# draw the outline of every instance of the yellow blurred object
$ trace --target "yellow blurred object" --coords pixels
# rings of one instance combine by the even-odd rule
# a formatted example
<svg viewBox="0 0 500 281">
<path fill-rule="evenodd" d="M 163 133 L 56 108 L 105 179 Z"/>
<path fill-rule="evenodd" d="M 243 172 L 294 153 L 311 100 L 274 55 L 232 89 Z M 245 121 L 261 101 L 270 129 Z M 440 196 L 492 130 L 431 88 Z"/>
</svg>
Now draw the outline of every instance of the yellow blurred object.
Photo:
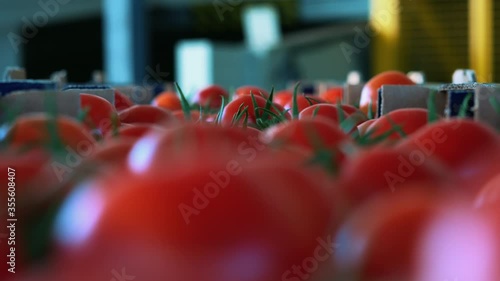
<svg viewBox="0 0 500 281">
<path fill-rule="evenodd" d="M 371 0 L 370 15 L 370 26 L 375 33 L 372 52 L 373 56 L 373 62 L 372 73 L 375 74 L 388 70 L 397 69 L 400 67 L 399 58 L 399 51 L 400 17 L 401 11 L 400 0 Z"/>
<path fill-rule="evenodd" d="M 493 5 L 492 0 L 469 0 L 469 54 L 470 68 L 475 70 L 476 72 L 478 82 L 493 82 L 493 64 L 494 66 L 493 37 Z"/>
</svg>

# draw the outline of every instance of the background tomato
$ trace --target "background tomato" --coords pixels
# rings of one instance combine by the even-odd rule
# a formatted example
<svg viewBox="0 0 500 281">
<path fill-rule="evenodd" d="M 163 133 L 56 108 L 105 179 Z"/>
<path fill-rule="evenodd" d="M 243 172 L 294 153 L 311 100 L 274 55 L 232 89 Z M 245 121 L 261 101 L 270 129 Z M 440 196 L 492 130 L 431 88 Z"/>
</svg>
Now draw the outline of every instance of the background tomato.
<svg viewBox="0 0 500 281">
<path fill-rule="evenodd" d="M 117 111 L 120 111 L 130 107 L 134 105 L 134 103 L 125 95 L 119 91 L 115 89 L 114 94 L 114 106 Z"/>
<path fill-rule="evenodd" d="M 119 118 L 121 122 L 129 124 L 145 123 L 152 124 L 165 124 L 172 120 L 173 118 L 172 114 L 168 111 L 162 108 L 154 106 L 146 105 L 135 105 L 119 112 Z"/>
<path fill-rule="evenodd" d="M 339 113 L 337 105 L 327 104 L 315 104 L 308 107 L 301 111 L 299 115 L 299 119 L 311 118 L 320 117 L 330 120 L 334 124 L 339 124 L 341 120 L 340 121 L 340 117 L 346 118 L 348 116 L 341 108 Z"/>
<path fill-rule="evenodd" d="M 167 91 L 159 94 L 154 98 L 151 104 L 154 106 L 160 107 L 171 111 L 177 110 L 181 110 L 182 108 L 181 102 L 179 97 L 175 92 L 171 92 Z"/>
<path fill-rule="evenodd" d="M 336 104 L 342 101 L 343 97 L 343 88 L 341 87 L 332 87 L 334 88 L 330 88 L 325 91 L 321 93 L 320 93 L 319 97 L 329 103 Z"/>
<path fill-rule="evenodd" d="M 219 109 L 222 104 L 222 96 L 227 103 L 229 97 L 229 93 L 223 87 L 216 85 L 211 85 L 201 90 L 194 96 L 193 101 L 194 103 L 198 104 L 204 108 L 208 106 L 211 109 Z"/>
<path fill-rule="evenodd" d="M 238 88 L 237 88 L 233 97 L 233 99 L 236 99 L 242 96 L 249 96 L 252 94 L 256 96 L 260 96 L 264 98 L 265 99 L 269 98 L 269 92 L 262 88 L 254 86 L 242 86 Z"/>
<path fill-rule="evenodd" d="M 394 131 L 395 127 L 399 127 L 400 129 L 387 136 L 387 140 L 396 141 L 409 135 L 428 124 L 428 111 L 424 109 L 414 108 L 406 108 L 392 111 L 385 115 L 378 118 L 368 127 L 367 131 L 371 133 L 371 137 L 376 138 L 382 136 L 390 131 Z"/>
<path fill-rule="evenodd" d="M 81 108 L 86 110 L 86 117 L 84 121 L 85 126 L 91 131 L 97 130 L 98 134 L 103 135 L 107 134 L 112 130 L 113 126 L 118 127 L 120 126 L 120 120 L 117 118 L 118 114 L 112 104 L 105 99 L 96 95 L 82 93 L 80 94 Z"/>
<path fill-rule="evenodd" d="M 396 71 L 387 71 L 379 74 L 375 76 L 367 82 L 363 88 L 361 95 L 360 102 L 360 108 L 363 113 L 368 114 L 369 110 L 368 109 L 371 104 L 373 114 L 377 113 L 378 97 L 378 89 L 385 85 L 415 85 L 415 83 L 410 79 L 404 73 Z"/>
</svg>

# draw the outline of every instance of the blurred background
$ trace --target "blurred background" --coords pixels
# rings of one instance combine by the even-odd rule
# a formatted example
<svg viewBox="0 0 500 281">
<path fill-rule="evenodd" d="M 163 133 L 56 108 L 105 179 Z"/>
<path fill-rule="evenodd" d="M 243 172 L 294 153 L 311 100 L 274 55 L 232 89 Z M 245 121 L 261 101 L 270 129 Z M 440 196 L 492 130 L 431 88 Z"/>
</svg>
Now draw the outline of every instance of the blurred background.
<svg viewBox="0 0 500 281">
<path fill-rule="evenodd" d="M 294 0 L 272 1 L 228 0 L 0 0 L 0 69 L 10 66 L 26 67 L 28 78 L 47 79 L 55 71 L 66 70 L 70 82 L 88 82 L 94 79 L 113 84 L 141 84 L 163 81 L 176 81 L 189 92 L 215 82 L 229 88 L 252 83 L 269 89 L 272 85 L 282 87 L 296 80 L 323 80 L 344 83 L 349 71 L 357 71 L 366 79 L 383 70 L 423 71 L 428 81 L 449 83 L 453 71 L 458 68 L 471 68 L 476 70 L 480 83 L 498 80 L 500 65 L 500 44 L 494 40 L 494 31 L 500 24 L 500 0 Z M 98 78 L 101 71 L 105 78 Z"/>
</svg>

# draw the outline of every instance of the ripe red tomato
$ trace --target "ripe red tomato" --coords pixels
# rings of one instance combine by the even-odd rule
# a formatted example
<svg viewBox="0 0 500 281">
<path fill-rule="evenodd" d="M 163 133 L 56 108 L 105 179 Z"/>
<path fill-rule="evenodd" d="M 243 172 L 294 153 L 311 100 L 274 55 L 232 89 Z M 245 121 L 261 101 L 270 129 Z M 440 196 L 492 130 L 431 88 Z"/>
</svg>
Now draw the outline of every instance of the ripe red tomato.
<svg viewBox="0 0 500 281">
<path fill-rule="evenodd" d="M 379 74 L 375 76 L 366 83 L 362 90 L 360 101 L 360 108 L 363 113 L 368 114 L 368 109 L 371 103 L 373 113 L 377 113 L 378 97 L 378 89 L 385 85 L 414 85 L 416 84 L 403 73 L 396 71 L 387 71 Z"/>
<path fill-rule="evenodd" d="M 163 108 L 149 105 L 135 105 L 119 112 L 119 118 L 122 123 L 133 124 L 141 123 L 158 124 L 163 124 L 167 123 L 173 119 L 173 117 L 171 113 Z"/>
<path fill-rule="evenodd" d="M 59 116 L 54 118 L 44 113 L 25 114 L 17 118 L 7 134 L 8 145 L 15 149 L 20 149 L 24 147 L 37 146 L 43 146 L 47 147 L 54 144 L 53 141 L 59 141 L 63 146 L 68 146 L 72 149 L 77 151 L 95 146 L 95 140 L 82 125 L 72 118 L 65 116 Z M 50 126 L 52 123 L 55 127 L 55 131 L 51 132 Z"/>
<path fill-rule="evenodd" d="M 293 96 L 293 92 L 288 90 L 282 90 L 284 91 L 280 91 L 273 95 L 273 102 L 280 105 L 284 107 L 288 102 L 292 100 Z"/>
<path fill-rule="evenodd" d="M 329 103 L 336 104 L 343 101 L 343 88 L 341 87 L 333 87 L 321 93 L 320 93 L 319 97 Z"/>
<path fill-rule="evenodd" d="M 111 103 L 105 99 L 96 95 L 82 93 L 80 95 L 81 109 L 87 109 L 87 113 L 86 117 L 84 121 L 85 126 L 91 131 L 97 130 L 97 134 L 104 135 L 111 131 L 113 127 L 113 123 L 116 122 L 115 126 L 120 127 L 120 121 L 117 117 L 115 121 L 113 120 L 113 116 L 117 116 L 117 112 Z"/>
<path fill-rule="evenodd" d="M 120 111 L 128 108 L 134 105 L 134 103 L 125 95 L 117 90 L 115 90 L 114 93 L 114 106 L 117 111 Z"/>
<path fill-rule="evenodd" d="M 346 222 L 342 225 L 337 233 L 335 243 L 338 249 L 335 253 L 335 264 L 340 276 L 353 277 L 347 280 L 415 280 L 418 269 L 419 242 L 429 223 L 436 215 L 440 209 L 448 208 L 451 204 L 440 196 L 415 188 L 387 195 L 362 206 L 349 216 Z M 430 249 L 429 254 L 440 255 L 436 249 Z"/>
<path fill-rule="evenodd" d="M 108 139 L 116 138 L 123 139 L 123 138 L 137 140 L 150 133 L 155 132 L 161 132 L 165 129 L 160 126 L 153 124 L 143 123 L 143 124 L 139 123 L 137 124 L 133 124 L 119 128 L 115 137 L 112 132 L 105 137 Z"/>
<path fill-rule="evenodd" d="M 368 129 L 377 119 L 370 119 L 368 120 L 367 120 L 358 125 L 357 128 L 360 135 L 365 135 L 367 133 Z"/>
<path fill-rule="evenodd" d="M 259 87 L 253 86 L 242 86 L 238 88 L 237 88 L 233 97 L 233 99 L 236 99 L 243 96 L 249 96 L 252 94 L 256 96 L 260 96 L 264 98 L 264 99 L 268 99 L 269 98 L 269 94 L 266 90 Z"/>
<path fill-rule="evenodd" d="M 199 91 L 194 97 L 193 102 L 200 105 L 204 108 L 208 106 L 211 109 L 219 109 L 222 104 L 222 96 L 226 102 L 229 98 L 229 93 L 223 87 L 216 85 L 212 85 Z"/>
<path fill-rule="evenodd" d="M 484 185 L 477 196 L 475 202 L 475 207 L 479 207 L 500 206 L 500 171 L 499 169 L 497 175 L 489 180 L 486 185 Z"/>
<path fill-rule="evenodd" d="M 343 104 L 341 104 L 341 106 L 344 111 L 347 115 L 351 115 L 356 113 L 363 114 L 360 110 L 355 107 L 351 105 Z"/>
<path fill-rule="evenodd" d="M 500 261 L 500 242 L 498 238 L 500 233 L 499 207 L 477 211 L 470 210 L 469 206 L 444 210 L 435 215 L 429 223 L 420 238 L 418 251 L 415 256 L 417 263 L 417 275 L 412 280 L 420 281 L 431 280 L 450 280 L 463 278 L 470 280 L 500 280 L 500 269 L 498 265 Z"/>
<path fill-rule="evenodd" d="M 239 108 L 242 112 L 247 107 L 248 119 L 248 125 L 255 126 L 257 119 L 260 115 L 264 115 L 264 110 L 255 110 L 251 95 L 244 95 L 227 104 L 223 112 L 221 120 L 221 124 L 224 126 L 229 126 L 233 125 L 233 117 L 237 115 Z M 263 98 L 259 96 L 254 96 L 257 106 L 261 108 L 265 108 L 267 101 Z M 281 115 L 285 111 L 280 105 L 274 104 L 270 110 L 277 115 Z M 244 114 L 240 119 L 238 124 L 242 126 L 245 116 Z M 291 119 L 290 113 L 286 113 L 283 117 L 287 119 Z M 274 118 L 268 114 L 267 121 Z M 255 111 L 257 112 L 257 117 Z"/>
<path fill-rule="evenodd" d="M 161 93 L 154 98 L 151 104 L 158 107 L 168 110 L 172 111 L 177 110 L 181 110 L 182 108 L 181 101 L 178 95 L 174 92 L 172 92 L 166 91 Z"/>
<path fill-rule="evenodd" d="M 319 117 L 312 119 L 306 119 L 294 120 L 274 126 L 265 130 L 261 136 L 261 140 L 265 143 L 281 149 L 288 147 L 297 147 L 305 150 L 310 154 L 329 152 L 329 163 L 321 163 L 331 165 L 334 167 L 343 161 L 345 155 L 340 149 L 341 145 L 346 145 L 350 143 L 350 137 L 334 124 L 331 124 L 330 120 Z"/>
<path fill-rule="evenodd" d="M 244 279 L 249 281 L 278 280 L 295 265 L 303 266 L 305 260 L 321 245 L 318 239 L 324 238 L 325 247 L 329 248 L 328 231 L 332 218 L 332 207 L 325 188 L 328 178 L 312 177 L 308 169 L 266 152 L 260 157 L 249 154 L 244 156 L 233 150 L 227 150 L 227 141 L 207 147 L 207 140 L 225 140 L 239 130 L 213 127 L 189 126 L 193 129 L 182 128 L 178 133 L 195 133 L 195 135 L 176 134 L 175 138 L 184 141 L 176 148 L 179 156 L 159 153 L 164 165 L 155 169 L 149 169 L 133 174 L 119 174 L 98 182 L 87 192 L 75 193 L 82 196 L 69 201 L 63 208 L 71 212 L 80 213 L 90 205 L 94 206 L 94 219 L 82 220 L 76 228 L 87 230 L 79 233 L 71 230 L 72 225 L 61 222 L 57 237 L 64 237 L 60 242 L 67 251 L 80 250 L 74 264 L 92 266 L 92 276 L 108 275 L 111 267 L 121 269 L 126 263 L 128 272 L 137 276 L 148 276 L 148 280 L 182 280 L 232 281 Z M 111 184 L 121 188 L 104 196 L 99 190 L 108 189 Z M 194 154 L 190 149 L 194 142 L 203 143 Z M 63 269 L 62 276 L 69 280 L 74 276 Z M 161 148 L 172 152 L 175 143 L 163 148 L 164 143 Z M 235 142 L 233 147 L 240 147 L 241 143 Z M 228 271 L 228 262 L 232 269 Z M 184 142 L 191 144 L 184 147 Z"/>
<path fill-rule="evenodd" d="M 326 103 L 325 101 L 320 98 L 313 96 L 297 95 L 297 103 L 299 112 L 300 112 L 310 106 L 315 104 Z M 293 106 L 293 100 L 289 100 L 285 105 L 284 107 L 285 109 L 290 111 L 291 113 Z"/>
<path fill-rule="evenodd" d="M 482 178 L 482 173 L 491 171 L 491 166 L 498 161 L 499 141 L 497 133 L 490 128 L 473 120 L 463 119 L 452 119 L 448 120 L 443 120 L 426 126 L 415 132 L 408 138 L 402 141 L 397 145 L 398 149 L 403 149 L 414 154 L 416 161 L 424 163 L 435 161 L 441 162 L 452 171 L 463 187 L 469 186 L 469 190 L 462 190 L 475 194 L 482 185 L 472 185 L 468 184 Z"/>
<path fill-rule="evenodd" d="M 372 133 L 372 137 L 375 138 L 381 136 L 390 131 L 398 125 L 404 134 L 403 135 L 398 131 L 393 133 L 388 136 L 388 140 L 395 141 L 399 140 L 411 134 L 416 131 L 422 127 L 426 126 L 428 122 L 428 112 L 426 109 L 412 108 L 401 109 L 395 110 L 377 119 L 370 126 L 367 130 Z"/>
<path fill-rule="evenodd" d="M 299 119 L 313 118 L 317 117 L 321 117 L 330 120 L 334 124 L 339 124 L 341 120 L 339 118 L 341 113 L 346 119 L 347 115 L 342 109 L 340 114 L 336 105 L 328 104 L 316 104 L 308 107 L 301 111 L 299 115 Z"/>
<path fill-rule="evenodd" d="M 441 183 L 445 183 L 450 180 L 448 172 L 438 163 L 432 163 L 429 161 L 422 163 L 416 160 L 413 154 L 405 151 L 382 147 L 379 147 L 358 152 L 359 153 L 345 162 L 340 174 L 340 180 L 342 183 L 340 186 L 342 197 L 348 209 L 355 208 L 370 199 L 381 194 L 387 194 L 404 189 L 407 184 L 420 184 L 424 186 L 431 184 L 433 186 Z"/>
</svg>

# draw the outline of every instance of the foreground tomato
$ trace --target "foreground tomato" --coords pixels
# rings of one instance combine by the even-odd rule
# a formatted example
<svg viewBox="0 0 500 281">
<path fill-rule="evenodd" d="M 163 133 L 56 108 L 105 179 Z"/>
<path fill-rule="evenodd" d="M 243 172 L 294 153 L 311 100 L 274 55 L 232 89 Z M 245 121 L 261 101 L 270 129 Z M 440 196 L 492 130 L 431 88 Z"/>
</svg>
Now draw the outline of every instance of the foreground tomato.
<svg viewBox="0 0 500 281">
<path fill-rule="evenodd" d="M 402 190 L 380 198 L 356 210 L 341 227 L 336 236 L 336 244 L 338 249 L 335 254 L 336 268 L 341 276 L 347 280 L 369 281 L 374 280 L 413 280 L 418 274 L 420 239 L 424 234 L 430 222 L 440 209 L 450 208 L 453 201 L 444 199 L 434 193 L 426 192 L 416 187 L 413 189 Z M 429 248 L 427 253 L 436 257 L 442 253 L 435 248 Z M 452 252 L 454 246 L 450 247 L 442 250 Z M 441 280 L 432 278 L 427 280 Z M 446 235 L 441 237 L 446 240 Z"/>
<path fill-rule="evenodd" d="M 242 155 L 227 147 L 227 143 L 211 146 L 198 146 L 196 153 L 185 150 L 183 144 L 179 144 L 177 155 L 160 153 L 162 166 L 137 172 L 133 175 L 120 174 L 97 182 L 69 202 L 65 211 L 80 213 L 92 205 L 95 211 L 77 226 L 65 223 L 62 213 L 57 237 L 65 250 L 73 253 L 75 258 L 67 258 L 69 264 L 52 276 L 56 280 L 97 280 L 110 274 L 110 268 L 119 270 L 125 267 L 128 273 L 149 280 L 192 280 L 223 281 L 246 280 L 250 281 L 281 280 L 286 273 L 294 277 L 293 265 L 303 266 L 305 260 L 321 245 L 318 239 L 324 239 L 322 243 L 329 247 L 327 231 L 330 227 L 332 210 L 331 203 L 324 188 L 326 179 L 319 176 L 310 177 L 310 171 L 284 158 L 266 152 L 260 155 Z M 192 139 L 185 135 L 181 138 L 189 143 L 227 138 L 228 130 L 222 129 L 215 131 L 194 130 L 199 138 Z M 71 268 L 78 268 L 83 263 L 94 269 L 82 277 L 80 272 L 71 272 Z M 112 186 L 120 188 L 115 192 L 111 191 Z M 203 131 L 212 136 L 203 136 Z"/>
<path fill-rule="evenodd" d="M 346 208 L 351 209 L 361 205 L 368 200 L 380 195 L 395 192 L 409 184 L 420 184 L 423 186 L 432 186 L 449 181 L 449 175 L 445 169 L 437 163 L 429 161 L 425 164 L 415 162 L 410 153 L 390 148 L 385 148 L 380 147 L 360 152 L 354 157 L 348 160 L 343 167 L 340 177 L 342 183 L 340 186 L 341 195 Z"/>
<path fill-rule="evenodd" d="M 377 111 L 378 99 L 378 89 L 385 85 L 414 85 L 416 84 L 403 73 L 395 71 L 387 71 L 379 74 L 375 76 L 367 82 L 363 88 L 360 100 L 360 108 L 363 113 L 368 114 L 370 103 L 372 108 L 372 112 L 374 113 Z"/>
<path fill-rule="evenodd" d="M 105 99 L 96 95 L 82 93 L 80 94 L 81 108 L 86 109 L 86 117 L 84 121 L 85 126 L 91 131 L 97 130 L 98 135 L 104 135 L 108 133 L 112 130 L 113 126 L 120 127 L 120 120 L 113 120 L 113 116 L 117 116 L 117 113 L 112 104 Z"/>
<path fill-rule="evenodd" d="M 217 85 L 213 85 L 200 90 L 194 97 L 193 102 L 203 107 L 204 108 L 208 106 L 211 109 L 219 109 L 222 104 L 222 97 L 226 102 L 229 98 L 229 93 L 222 87 Z"/>
<path fill-rule="evenodd" d="M 418 261 L 417 274 L 415 281 L 440 280 L 453 280 L 460 279 L 488 281 L 499 280 L 500 276 L 500 269 L 498 265 L 500 261 L 500 242 L 498 238 L 500 234 L 499 208 L 476 211 L 472 211 L 468 208 L 458 207 L 443 211 L 433 217 L 422 236 L 416 257 Z"/>
<path fill-rule="evenodd" d="M 115 136 L 113 133 L 109 133 L 106 137 L 107 139 L 118 138 L 122 139 L 124 138 L 136 140 L 152 132 L 160 132 L 164 130 L 165 129 L 158 125 L 145 123 L 143 124 L 133 124 L 119 128 Z"/>
<path fill-rule="evenodd" d="M 497 171 L 497 175 L 490 179 L 487 183 L 481 190 L 476 198 L 475 203 L 475 207 L 481 207 L 500 206 L 500 170 Z"/>
</svg>

